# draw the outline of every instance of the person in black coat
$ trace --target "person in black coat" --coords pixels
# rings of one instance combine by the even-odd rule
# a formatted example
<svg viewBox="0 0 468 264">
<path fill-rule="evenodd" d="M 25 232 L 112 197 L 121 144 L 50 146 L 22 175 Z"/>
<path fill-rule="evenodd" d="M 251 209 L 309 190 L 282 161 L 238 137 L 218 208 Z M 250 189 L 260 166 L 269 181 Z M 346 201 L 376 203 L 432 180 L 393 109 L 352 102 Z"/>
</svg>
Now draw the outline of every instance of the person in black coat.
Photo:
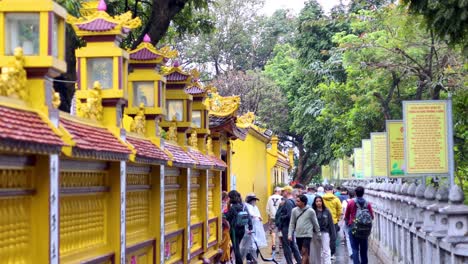
<svg viewBox="0 0 468 264">
<path fill-rule="evenodd" d="M 228 193 L 229 201 L 228 210 L 225 217 L 231 226 L 230 234 L 236 261 L 236 264 L 243 264 L 242 256 L 240 250 L 239 245 L 244 236 L 245 232 L 245 227 L 236 225 L 237 215 L 238 217 L 239 212 L 244 211 L 248 213 L 247 209 L 243 203 L 240 193 L 235 190 L 233 190 Z M 254 228 L 250 217 L 249 215 L 248 228 L 249 232 Z"/>
<path fill-rule="evenodd" d="M 314 252 L 321 252 L 321 259 L 320 263 L 331 263 L 331 258 L 330 241 L 336 241 L 336 231 L 332 215 L 328 208 L 326 207 L 322 197 L 320 196 L 316 196 L 312 205 L 312 207 L 316 213 L 317 219 L 320 227 L 320 231 L 322 234 L 322 239 L 320 242 L 320 248 L 316 248 Z M 314 263 L 318 261 L 316 260 Z"/>
</svg>

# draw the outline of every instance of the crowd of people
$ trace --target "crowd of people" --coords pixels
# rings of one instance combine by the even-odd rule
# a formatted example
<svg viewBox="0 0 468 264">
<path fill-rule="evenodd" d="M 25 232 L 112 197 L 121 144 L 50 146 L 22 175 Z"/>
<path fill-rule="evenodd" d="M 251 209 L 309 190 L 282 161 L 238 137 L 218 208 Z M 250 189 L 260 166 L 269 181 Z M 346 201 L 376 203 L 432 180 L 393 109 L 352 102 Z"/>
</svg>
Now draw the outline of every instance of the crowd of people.
<svg viewBox="0 0 468 264">
<path fill-rule="evenodd" d="M 360 186 L 351 191 L 341 187 L 335 187 L 331 185 L 305 187 L 299 183 L 293 186 L 276 187 L 273 194 L 267 199 L 266 214 L 268 218 L 268 231 L 270 235 L 272 254 L 281 250 L 287 263 L 319 263 L 328 264 L 335 260 L 336 249 L 340 242 L 338 232 L 342 232 L 349 255 L 354 264 L 367 264 L 368 238 L 372 228 L 372 223 L 374 216 L 371 204 L 364 199 L 364 188 Z M 223 250 L 222 263 L 232 263 L 241 264 L 245 260 L 249 263 L 257 263 L 257 250 L 268 245 L 260 209 L 256 206 L 258 199 L 255 194 L 248 194 L 243 201 L 240 192 L 233 190 L 228 193 L 223 192 L 223 237 L 220 245 Z"/>
</svg>

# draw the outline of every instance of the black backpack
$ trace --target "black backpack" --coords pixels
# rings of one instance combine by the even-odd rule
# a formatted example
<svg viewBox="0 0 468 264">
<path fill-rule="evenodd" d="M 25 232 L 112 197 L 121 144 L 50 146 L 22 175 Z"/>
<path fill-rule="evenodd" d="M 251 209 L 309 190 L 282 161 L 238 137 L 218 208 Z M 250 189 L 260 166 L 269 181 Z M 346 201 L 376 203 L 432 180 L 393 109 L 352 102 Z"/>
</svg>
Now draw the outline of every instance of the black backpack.
<svg viewBox="0 0 468 264">
<path fill-rule="evenodd" d="M 279 206 L 275 216 L 275 226 L 279 229 L 281 229 L 283 224 L 281 220 L 281 216 L 284 214 L 283 212 L 285 204 L 281 205 L 283 206 Z M 290 202 L 293 206 L 293 208 L 297 206 L 296 205 L 295 202 L 291 199 L 287 199 L 285 202 L 285 203 Z"/>
<path fill-rule="evenodd" d="M 351 230 L 353 235 L 357 238 L 365 239 L 368 238 L 371 232 L 372 228 L 372 218 L 369 210 L 367 200 L 362 206 L 358 203 L 356 199 L 354 199 L 354 201 L 357 207 L 356 215 L 352 225 L 352 229 Z"/>
<path fill-rule="evenodd" d="M 242 211 L 239 211 L 236 216 L 234 223 L 235 223 L 235 227 L 244 227 L 248 224 L 250 216 L 248 212 L 246 210 L 245 205 L 243 205 Z"/>
</svg>

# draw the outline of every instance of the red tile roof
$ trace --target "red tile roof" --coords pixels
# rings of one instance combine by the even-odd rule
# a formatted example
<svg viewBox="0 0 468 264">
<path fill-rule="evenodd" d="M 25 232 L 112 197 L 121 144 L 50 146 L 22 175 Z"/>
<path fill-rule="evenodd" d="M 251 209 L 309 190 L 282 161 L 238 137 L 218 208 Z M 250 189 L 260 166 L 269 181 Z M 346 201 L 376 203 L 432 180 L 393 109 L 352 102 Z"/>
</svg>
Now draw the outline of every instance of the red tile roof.
<svg viewBox="0 0 468 264">
<path fill-rule="evenodd" d="M 177 164 L 188 165 L 192 166 L 197 164 L 197 162 L 186 152 L 179 146 L 172 143 L 165 142 L 165 150 L 169 151 L 173 156 L 173 163 Z"/>
<path fill-rule="evenodd" d="M 166 163 L 169 159 L 165 152 L 148 140 L 136 138 L 135 137 L 127 136 L 126 140 L 129 143 L 136 149 L 136 153 L 137 157 L 140 157 L 144 159 L 157 160 L 163 162 L 161 163 Z"/>
<path fill-rule="evenodd" d="M 207 156 L 215 163 L 215 167 L 223 170 L 227 168 L 227 164 L 224 161 L 217 157 L 213 156 L 209 155 L 211 156 Z"/>
<path fill-rule="evenodd" d="M 76 145 L 73 149 L 74 154 L 79 154 L 79 156 L 96 157 L 100 158 L 105 157 L 109 158 L 110 153 L 113 159 L 126 159 L 131 152 L 129 148 L 116 138 L 111 132 L 104 128 L 94 126 L 76 122 L 67 119 L 61 118 L 60 123 L 72 136 L 72 138 Z M 77 153 L 76 150 L 85 152 Z"/>
<path fill-rule="evenodd" d="M 205 156 L 204 154 L 197 150 L 191 149 L 190 148 L 188 152 L 198 161 L 197 165 L 204 167 L 211 167 L 215 166 L 215 164 L 212 159 L 208 156 Z"/>
<path fill-rule="evenodd" d="M 92 31 L 97 32 L 108 31 L 113 29 L 118 25 L 115 23 L 109 22 L 101 18 L 100 18 L 87 22 L 80 24 L 75 25 L 81 30 Z"/>
<path fill-rule="evenodd" d="M 54 132 L 41 118 L 38 113 L 30 111 L 16 109 L 3 106 L 0 106 L 0 145 L 16 146 L 18 142 L 29 143 L 20 147 L 22 150 L 27 150 L 35 152 L 39 149 L 32 145 L 47 147 L 46 149 L 39 148 L 48 152 L 60 152 L 60 148 L 64 145 L 63 141 Z"/>
</svg>

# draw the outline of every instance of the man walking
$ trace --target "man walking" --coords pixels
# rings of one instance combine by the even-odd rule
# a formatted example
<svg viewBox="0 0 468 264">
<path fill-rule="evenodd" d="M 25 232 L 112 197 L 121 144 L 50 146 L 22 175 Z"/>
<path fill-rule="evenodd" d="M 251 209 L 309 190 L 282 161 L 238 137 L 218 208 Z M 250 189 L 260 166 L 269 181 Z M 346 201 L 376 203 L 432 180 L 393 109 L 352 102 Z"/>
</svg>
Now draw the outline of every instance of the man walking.
<svg viewBox="0 0 468 264">
<path fill-rule="evenodd" d="M 275 187 L 274 192 L 274 194 L 269 197 L 267 202 L 266 211 L 269 218 L 268 222 L 270 235 L 271 235 L 272 247 L 272 248 L 273 253 L 276 249 L 276 234 L 278 230 L 277 229 L 275 223 L 275 216 L 282 198 L 281 194 L 280 196 L 282 190 L 281 187 Z"/>
<path fill-rule="evenodd" d="M 340 201 L 333 193 L 333 188 L 331 185 L 327 185 L 326 187 L 325 185 L 325 194 L 323 195 L 323 199 L 326 207 L 329 209 L 332 214 L 334 224 L 336 233 L 340 232 L 339 231 L 338 220 L 339 222 L 342 212 L 342 206 Z M 336 241 L 334 241 L 330 240 L 330 247 L 332 256 L 332 260 L 335 259 L 336 245 Z"/>
<path fill-rule="evenodd" d="M 351 243 L 353 263 L 356 264 L 368 264 L 368 238 L 371 232 L 372 224 L 372 220 L 374 219 L 374 215 L 371 204 L 363 198 L 364 193 L 364 189 L 362 186 L 358 186 L 355 190 L 356 198 L 349 201 L 345 213 L 345 222 L 349 229 L 349 238 Z"/>
<path fill-rule="evenodd" d="M 311 208 L 316 195 L 316 191 L 315 187 L 311 186 L 310 185 L 307 189 L 307 193 L 305 194 L 307 198 L 308 199 L 307 204 Z"/>
<path fill-rule="evenodd" d="M 295 241 L 293 239 L 292 241 L 288 240 L 288 233 L 291 215 L 292 209 L 296 206 L 292 195 L 293 189 L 290 185 L 283 188 L 283 200 L 279 208 L 275 217 L 277 219 L 276 223 L 279 230 L 281 230 L 282 236 L 281 240 L 286 261 L 289 264 L 293 264 L 292 254 L 299 264 L 301 261 L 301 257 Z"/>
<path fill-rule="evenodd" d="M 291 218 L 288 231 L 288 240 L 293 242 L 293 235 L 297 236 L 296 237 L 296 241 L 301 253 L 302 260 L 302 264 L 309 264 L 310 246 L 313 235 L 317 235 L 320 240 L 321 238 L 320 228 L 318 223 L 315 211 L 307 205 L 307 197 L 301 193 L 296 199 L 296 205 L 298 206 L 293 209 L 291 214 Z"/>
</svg>

